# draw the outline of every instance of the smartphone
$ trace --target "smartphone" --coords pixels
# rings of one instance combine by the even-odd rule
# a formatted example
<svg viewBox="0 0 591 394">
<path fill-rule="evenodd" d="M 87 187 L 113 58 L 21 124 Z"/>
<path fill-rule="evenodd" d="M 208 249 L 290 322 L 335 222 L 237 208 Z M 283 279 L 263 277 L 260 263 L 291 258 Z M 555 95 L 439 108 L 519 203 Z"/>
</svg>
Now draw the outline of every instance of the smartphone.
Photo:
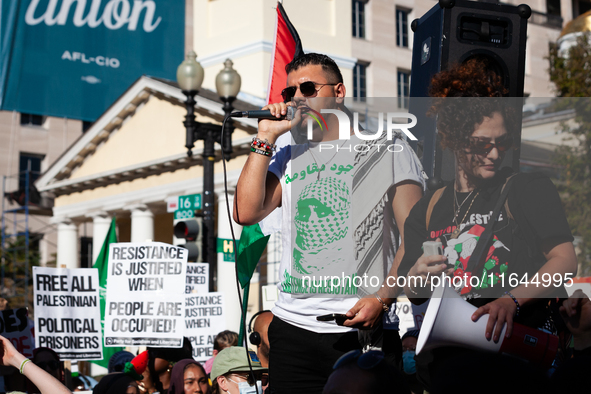
<svg viewBox="0 0 591 394">
<path fill-rule="evenodd" d="M 328 314 L 315 317 L 318 321 L 322 321 L 326 322 L 331 321 L 336 321 L 337 325 L 342 325 L 348 318 L 345 314 L 335 313 L 330 313 L 332 314 Z"/>
<path fill-rule="evenodd" d="M 442 244 L 440 241 L 425 241 L 423 244 L 423 251 L 425 256 L 439 255 L 443 255 L 443 251 Z"/>
</svg>

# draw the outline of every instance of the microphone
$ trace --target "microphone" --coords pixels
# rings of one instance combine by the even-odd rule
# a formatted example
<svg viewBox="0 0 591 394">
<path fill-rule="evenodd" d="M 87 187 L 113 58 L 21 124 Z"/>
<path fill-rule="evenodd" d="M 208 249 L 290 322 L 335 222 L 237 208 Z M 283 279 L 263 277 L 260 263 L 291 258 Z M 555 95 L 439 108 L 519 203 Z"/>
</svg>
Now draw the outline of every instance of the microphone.
<svg viewBox="0 0 591 394">
<path fill-rule="evenodd" d="M 293 120 L 295 113 L 295 108 L 288 105 L 287 110 L 287 114 L 278 118 L 271 114 L 270 110 L 264 110 L 242 111 L 238 111 L 230 113 L 230 117 L 254 118 L 261 119 L 282 120 L 286 119 L 287 120 Z"/>
</svg>

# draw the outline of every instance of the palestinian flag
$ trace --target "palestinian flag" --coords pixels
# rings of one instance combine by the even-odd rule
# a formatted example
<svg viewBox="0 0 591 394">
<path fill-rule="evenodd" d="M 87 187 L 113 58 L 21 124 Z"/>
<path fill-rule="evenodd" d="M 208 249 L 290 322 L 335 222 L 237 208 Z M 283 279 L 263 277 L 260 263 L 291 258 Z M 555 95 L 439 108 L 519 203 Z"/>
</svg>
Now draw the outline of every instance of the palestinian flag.
<svg viewBox="0 0 591 394">
<path fill-rule="evenodd" d="M 303 51 L 301 41 L 297 32 L 289 20 L 281 3 L 277 2 L 277 16 L 274 41 L 273 46 L 273 56 L 271 62 L 268 87 L 267 103 L 276 103 L 282 101 L 281 91 L 286 87 L 287 75 L 285 71 L 285 66 L 295 58 L 303 55 Z"/>
</svg>

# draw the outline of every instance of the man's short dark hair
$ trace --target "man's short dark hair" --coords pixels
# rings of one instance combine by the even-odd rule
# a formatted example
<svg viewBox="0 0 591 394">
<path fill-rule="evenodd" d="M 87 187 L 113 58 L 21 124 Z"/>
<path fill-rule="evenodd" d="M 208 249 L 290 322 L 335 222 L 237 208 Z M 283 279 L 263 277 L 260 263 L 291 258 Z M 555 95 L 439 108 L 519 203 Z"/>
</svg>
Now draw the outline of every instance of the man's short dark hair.
<svg viewBox="0 0 591 394">
<path fill-rule="evenodd" d="M 324 72 L 326 72 L 332 80 L 327 81 L 331 83 L 343 83 L 343 78 L 339 68 L 333 59 L 325 55 L 316 53 L 308 53 L 294 59 L 289 63 L 285 67 L 287 74 L 293 71 L 295 71 L 302 67 L 310 65 L 318 65 L 322 66 Z"/>
</svg>

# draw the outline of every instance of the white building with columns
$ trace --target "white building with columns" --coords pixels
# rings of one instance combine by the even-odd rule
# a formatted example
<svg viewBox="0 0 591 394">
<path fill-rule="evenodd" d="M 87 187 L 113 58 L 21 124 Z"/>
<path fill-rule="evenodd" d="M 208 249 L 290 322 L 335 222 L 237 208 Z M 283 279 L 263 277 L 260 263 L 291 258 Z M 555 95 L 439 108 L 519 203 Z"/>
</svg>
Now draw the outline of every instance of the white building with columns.
<svg viewBox="0 0 591 394">
<path fill-rule="evenodd" d="M 37 186 L 40 191 L 53 194 L 55 198 L 52 221 L 58 226 L 57 247 L 57 266 L 76 268 L 80 266 L 79 240 L 82 235 L 92 236 L 93 262 L 98 255 L 110 225 L 112 217 L 116 217 L 118 238 L 119 242 L 142 242 L 149 240 L 173 243 L 173 214 L 166 211 L 166 200 L 174 196 L 201 193 L 203 185 L 202 155 L 203 142 L 197 142 L 191 158 L 186 157 L 184 119 L 186 113 L 185 98 L 180 89 L 170 82 L 142 76 L 38 179 Z M 233 158 L 227 162 L 228 198 L 232 207 L 233 190 L 250 149 L 251 136 L 256 133 L 256 119 L 236 120 L 233 136 Z M 239 331 L 240 313 L 233 262 L 223 262 L 223 254 L 219 252 L 217 270 L 217 290 L 224 293 L 228 329 Z M 226 203 L 220 147 L 216 143 L 216 155 L 214 189 L 217 198 L 216 221 L 218 238 L 231 238 Z M 198 122 L 221 124 L 223 117 L 222 104 L 214 92 L 203 90 L 197 97 L 196 117 Z M 234 104 L 240 111 L 256 108 L 238 99 Z M 235 236 L 240 237 L 240 229 L 234 224 Z"/>
</svg>

